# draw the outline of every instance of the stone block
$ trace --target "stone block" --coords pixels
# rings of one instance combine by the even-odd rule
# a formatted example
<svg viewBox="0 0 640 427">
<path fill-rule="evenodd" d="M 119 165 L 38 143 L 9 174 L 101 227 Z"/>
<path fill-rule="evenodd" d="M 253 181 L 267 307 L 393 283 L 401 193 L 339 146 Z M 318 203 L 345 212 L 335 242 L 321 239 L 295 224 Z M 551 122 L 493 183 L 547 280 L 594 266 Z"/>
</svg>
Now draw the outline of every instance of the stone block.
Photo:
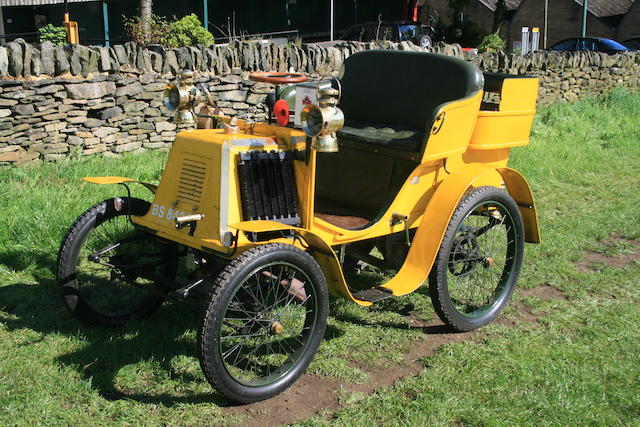
<svg viewBox="0 0 640 427">
<path fill-rule="evenodd" d="M 176 124 L 167 122 L 159 122 L 155 124 L 155 128 L 156 132 L 172 131 L 176 129 Z"/>
<path fill-rule="evenodd" d="M 130 142 L 125 144 L 117 145 L 113 147 L 113 151 L 117 153 L 120 153 L 132 151 L 142 147 L 142 143 L 138 141 L 134 141 L 136 142 Z"/>
<path fill-rule="evenodd" d="M 95 99 L 104 97 L 108 95 L 112 95 L 116 89 L 115 83 L 106 81 L 102 82 L 90 83 L 70 84 L 66 85 L 66 91 L 69 97 L 70 98 L 76 100 Z"/>
</svg>

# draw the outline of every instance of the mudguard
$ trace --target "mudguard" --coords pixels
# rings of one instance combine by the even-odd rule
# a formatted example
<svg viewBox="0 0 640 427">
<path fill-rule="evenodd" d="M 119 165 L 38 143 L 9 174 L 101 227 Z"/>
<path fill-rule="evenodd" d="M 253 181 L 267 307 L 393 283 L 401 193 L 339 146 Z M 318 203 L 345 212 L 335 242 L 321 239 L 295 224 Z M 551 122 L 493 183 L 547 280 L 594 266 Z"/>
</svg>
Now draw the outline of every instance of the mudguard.
<svg viewBox="0 0 640 427">
<path fill-rule="evenodd" d="M 439 185 L 426 208 L 420 225 L 412 242 L 411 247 L 403 265 L 396 275 L 382 286 L 392 291 L 393 295 L 402 296 L 412 292 L 422 285 L 427 278 L 438 252 L 450 220 L 460 201 L 469 187 L 471 187 L 485 175 L 497 172 L 502 176 L 508 191 L 517 203 L 522 214 L 525 225 L 525 241 L 535 243 L 539 243 L 539 234 L 536 214 L 531 191 L 525 179 L 515 170 L 508 168 L 469 168 L 446 177 Z"/>
<path fill-rule="evenodd" d="M 117 184 L 136 183 L 142 185 L 148 189 L 155 194 L 158 186 L 150 183 L 139 181 L 124 177 L 112 176 L 104 176 L 102 177 L 83 177 L 82 179 L 87 182 L 100 185 L 113 184 Z"/>
<path fill-rule="evenodd" d="M 265 221 L 244 221 L 230 225 L 230 227 L 245 232 L 253 232 L 258 233 L 263 232 L 291 230 L 296 232 L 306 243 L 312 249 L 311 253 L 320 266 L 325 276 L 329 290 L 333 295 L 343 297 L 362 306 L 371 306 L 372 302 L 356 299 L 351 293 L 344 277 L 340 262 L 330 245 L 319 236 L 308 230 L 283 224 L 273 221 Z"/>
</svg>

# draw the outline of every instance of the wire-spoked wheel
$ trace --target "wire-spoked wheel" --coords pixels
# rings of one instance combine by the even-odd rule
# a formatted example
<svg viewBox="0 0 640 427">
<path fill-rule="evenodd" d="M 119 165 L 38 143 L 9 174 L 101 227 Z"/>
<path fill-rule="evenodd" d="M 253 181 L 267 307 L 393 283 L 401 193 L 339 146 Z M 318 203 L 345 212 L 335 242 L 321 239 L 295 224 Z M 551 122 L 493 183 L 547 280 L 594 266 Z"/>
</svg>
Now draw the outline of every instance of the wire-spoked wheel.
<svg viewBox="0 0 640 427">
<path fill-rule="evenodd" d="M 163 303 L 166 289 L 156 283 L 155 278 L 174 279 L 177 269 L 177 245 L 136 229 L 129 220 L 129 215 L 140 216 L 147 214 L 150 204 L 144 200 L 133 198 L 114 198 L 98 203 L 83 213 L 70 228 L 62 242 L 58 258 L 57 276 L 63 292 L 65 303 L 75 316 L 81 320 L 95 325 L 119 325 L 132 318 L 149 315 Z"/>
<path fill-rule="evenodd" d="M 228 399 L 240 403 L 249 403 L 269 398 L 285 390 L 305 371 L 315 354 L 324 335 L 328 312 L 328 299 L 327 286 L 320 267 L 310 255 L 293 246 L 284 244 L 265 244 L 246 251 L 227 266 L 216 279 L 206 306 L 198 336 L 201 366 L 209 382 Z"/>
<path fill-rule="evenodd" d="M 496 318 L 507 304 L 519 276 L 524 252 L 524 230 L 521 216 L 517 205 L 508 193 L 495 187 L 478 187 L 467 194 L 461 201 L 453 215 L 442 242 L 436 261 L 429 278 L 431 296 L 435 309 L 443 321 L 459 331 L 468 331 L 484 326 Z"/>
</svg>

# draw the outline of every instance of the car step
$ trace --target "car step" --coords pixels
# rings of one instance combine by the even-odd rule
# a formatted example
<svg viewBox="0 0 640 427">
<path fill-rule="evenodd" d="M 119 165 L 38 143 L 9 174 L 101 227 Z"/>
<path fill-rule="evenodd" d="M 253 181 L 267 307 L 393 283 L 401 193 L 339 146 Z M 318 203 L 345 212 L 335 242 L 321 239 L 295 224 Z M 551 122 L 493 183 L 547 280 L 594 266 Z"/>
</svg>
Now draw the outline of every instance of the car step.
<svg viewBox="0 0 640 427">
<path fill-rule="evenodd" d="M 371 288 L 360 291 L 352 294 L 353 297 L 360 300 L 371 302 L 375 302 L 389 298 L 394 296 L 391 289 L 376 286 Z"/>
</svg>

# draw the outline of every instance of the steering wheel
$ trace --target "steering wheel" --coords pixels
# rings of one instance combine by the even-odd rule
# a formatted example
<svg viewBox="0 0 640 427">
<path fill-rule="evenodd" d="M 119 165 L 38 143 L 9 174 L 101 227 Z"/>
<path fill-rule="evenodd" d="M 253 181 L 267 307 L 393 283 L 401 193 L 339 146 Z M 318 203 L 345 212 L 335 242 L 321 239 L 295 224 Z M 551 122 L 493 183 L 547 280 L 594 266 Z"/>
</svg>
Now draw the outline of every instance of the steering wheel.
<svg viewBox="0 0 640 427">
<path fill-rule="evenodd" d="M 249 75 L 250 79 L 257 82 L 264 82 L 276 84 L 282 84 L 299 83 L 307 81 L 308 77 L 304 74 L 299 73 L 277 72 L 254 72 Z"/>
</svg>

